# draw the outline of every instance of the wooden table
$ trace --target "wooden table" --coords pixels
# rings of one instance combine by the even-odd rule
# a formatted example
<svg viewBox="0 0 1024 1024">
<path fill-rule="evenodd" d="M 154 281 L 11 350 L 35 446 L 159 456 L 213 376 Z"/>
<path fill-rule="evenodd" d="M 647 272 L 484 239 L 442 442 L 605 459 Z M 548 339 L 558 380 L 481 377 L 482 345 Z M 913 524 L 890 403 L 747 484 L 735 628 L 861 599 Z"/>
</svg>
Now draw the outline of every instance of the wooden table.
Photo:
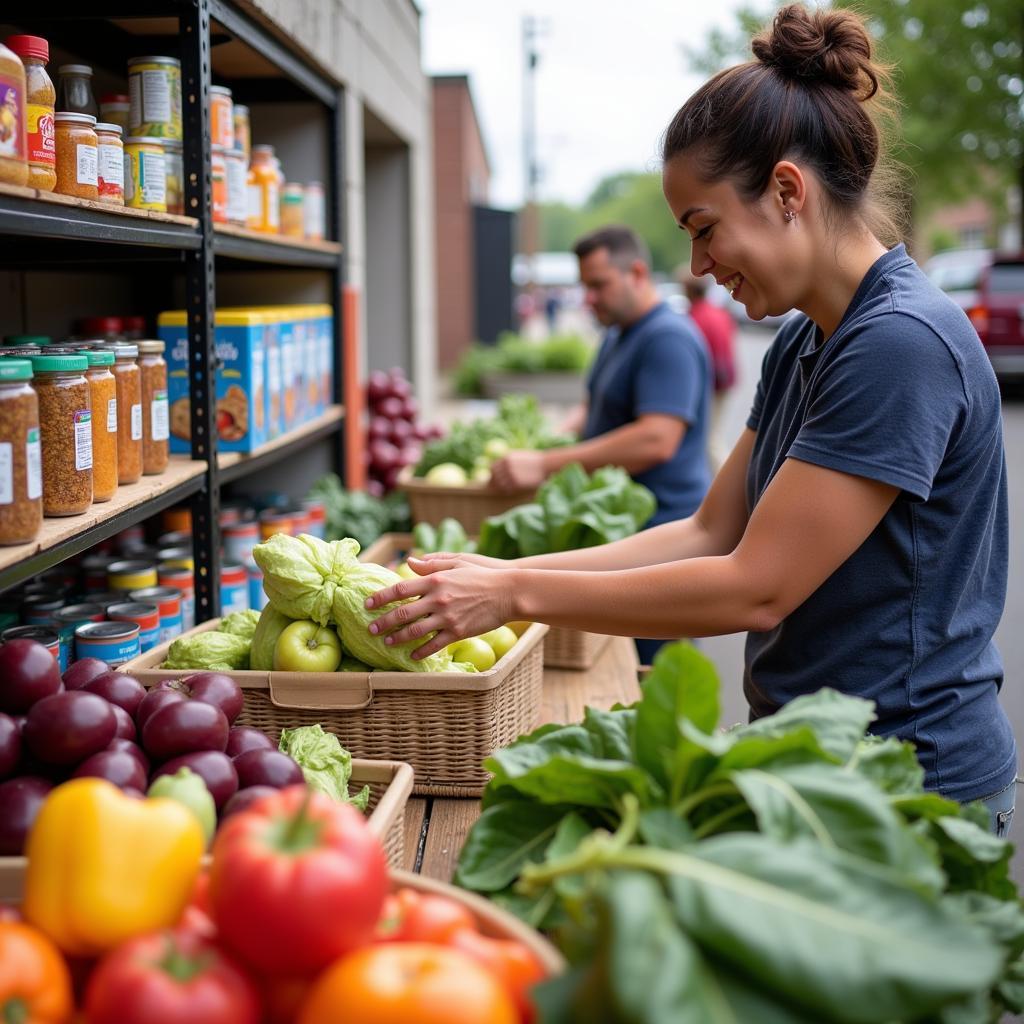
<svg viewBox="0 0 1024 1024">
<path fill-rule="evenodd" d="M 607 645 L 594 667 L 588 670 L 545 669 L 543 702 L 539 724 L 576 722 L 582 719 L 585 705 L 608 710 L 616 702 L 631 703 L 639 697 L 636 650 L 632 639 L 615 637 Z M 410 798 L 405 815 L 405 868 L 445 882 L 450 881 L 468 831 L 479 815 L 480 808 L 478 799 L 436 798 Z"/>
</svg>

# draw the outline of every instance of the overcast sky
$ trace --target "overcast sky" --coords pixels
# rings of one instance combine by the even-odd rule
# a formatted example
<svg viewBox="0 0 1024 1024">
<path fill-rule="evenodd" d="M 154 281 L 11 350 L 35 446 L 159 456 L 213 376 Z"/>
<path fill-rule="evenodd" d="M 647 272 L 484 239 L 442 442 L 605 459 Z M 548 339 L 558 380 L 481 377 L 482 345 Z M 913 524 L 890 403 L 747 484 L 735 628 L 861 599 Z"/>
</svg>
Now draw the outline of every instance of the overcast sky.
<svg viewBox="0 0 1024 1024">
<path fill-rule="evenodd" d="M 542 168 L 541 199 L 581 203 L 601 177 L 620 170 L 656 170 L 659 137 L 682 102 L 701 82 L 686 70 L 682 45 L 699 45 L 713 25 L 732 28 L 740 0 L 499 0 L 417 0 L 422 12 L 423 65 L 428 74 L 468 74 L 492 169 L 490 202 L 497 207 L 518 208 L 524 197 L 522 142 L 523 16 L 529 13 L 543 19 L 544 29 L 538 44 L 540 60 L 536 76 L 538 157 Z"/>
</svg>

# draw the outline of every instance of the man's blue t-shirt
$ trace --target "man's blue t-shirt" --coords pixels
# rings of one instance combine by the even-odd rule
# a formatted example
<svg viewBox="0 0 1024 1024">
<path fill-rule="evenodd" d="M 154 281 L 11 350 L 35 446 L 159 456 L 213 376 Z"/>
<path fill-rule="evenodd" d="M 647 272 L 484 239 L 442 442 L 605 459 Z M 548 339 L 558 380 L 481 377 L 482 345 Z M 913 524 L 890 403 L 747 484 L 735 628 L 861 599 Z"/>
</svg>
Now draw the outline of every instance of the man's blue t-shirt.
<svg viewBox="0 0 1024 1024">
<path fill-rule="evenodd" d="M 636 481 L 648 487 L 657 496 L 657 510 L 648 525 L 656 525 L 688 516 L 697 509 L 711 482 L 706 453 L 711 380 L 710 365 L 706 349 L 689 318 L 679 315 L 660 303 L 626 329 L 613 328 L 608 331 L 588 377 L 589 404 L 583 439 L 588 439 L 626 425 L 646 414 L 665 414 L 683 419 L 687 426 L 682 442 L 670 459 L 633 476 Z"/>
<path fill-rule="evenodd" d="M 819 589 L 772 631 L 748 634 L 744 690 L 754 716 L 768 715 L 793 698 L 827 686 L 875 701 L 878 717 L 871 730 L 914 742 L 930 788 L 961 802 L 992 795 L 1013 782 L 1018 764 L 1014 736 L 997 698 L 1004 672 L 992 638 L 1005 604 L 1008 554 L 1008 501 L 998 385 L 979 338 L 963 312 L 928 281 L 901 245 L 880 258 L 864 278 L 835 333 L 827 340 L 806 316 L 795 316 L 782 327 L 766 357 L 748 426 L 757 432 L 747 479 L 747 505 L 752 509 L 787 456 L 901 488 L 896 501 L 866 541 Z"/>
</svg>

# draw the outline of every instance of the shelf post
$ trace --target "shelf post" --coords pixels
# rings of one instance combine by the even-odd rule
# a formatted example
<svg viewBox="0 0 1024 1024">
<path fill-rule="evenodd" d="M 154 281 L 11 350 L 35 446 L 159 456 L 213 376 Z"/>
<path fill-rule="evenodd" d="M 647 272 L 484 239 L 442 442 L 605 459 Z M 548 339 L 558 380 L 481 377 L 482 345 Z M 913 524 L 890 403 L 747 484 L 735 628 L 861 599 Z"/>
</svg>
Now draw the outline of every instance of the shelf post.
<svg viewBox="0 0 1024 1024">
<path fill-rule="evenodd" d="M 196 623 L 220 615 L 219 511 L 220 507 L 215 414 L 216 397 L 215 382 L 216 360 L 214 333 L 215 287 L 213 229 L 211 206 L 209 95 L 211 80 L 210 14 L 207 0 L 188 0 L 180 19 L 182 67 L 182 102 L 184 149 L 184 178 L 186 213 L 199 219 L 200 249 L 186 255 L 186 307 L 190 377 L 191 458 L 207 461 L 204 489 L 194 496 L 191 504 L 195 571 Z"/>
<path fill-rule="evenodd" d="M 344 291 L 347 278 L 346 263 L 348 256 L 347 240 L 345 236 L 346 220 L 345 213 L 347 200 L 346 135 L 346 94 L 344 88 L 338 88 L 335 106 L 330 112 L 330 127 L 329 226 L 334 238 L 342 245 L 333 274 L 333 304 L 335 311 L 332 340 L 334 356 L 333 402 L 344 406 L 346 361 L 344 357 L 345 313 Z M 343 482 L 346 478 L 346 455 L 348 431 L 354 427 L 344 422 L 335 439 L 334 470 Z M 358 411 L 353 409 L 352 414 L 358 417 Z"/>
</svg>

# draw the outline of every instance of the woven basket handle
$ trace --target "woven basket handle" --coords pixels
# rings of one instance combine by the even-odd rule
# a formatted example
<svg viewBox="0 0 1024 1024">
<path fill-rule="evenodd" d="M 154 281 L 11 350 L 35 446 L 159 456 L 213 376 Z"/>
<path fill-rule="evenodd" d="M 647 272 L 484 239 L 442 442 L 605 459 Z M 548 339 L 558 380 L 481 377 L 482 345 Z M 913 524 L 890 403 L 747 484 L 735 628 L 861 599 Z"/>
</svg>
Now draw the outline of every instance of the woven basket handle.
<svg viewBox="0 0 1024 1024">
<path fill-rule="evenodd" d="M 268 677 L 270 702 L 277 707 L 318 711 L 323 710 L 358 710 L 366 707 L 372 702 L 373 692 L 369 674 L 345 672 L 333 674 L 329 681 L 324 682 L 324 674 L 272 673 Z"/>
</svg>

